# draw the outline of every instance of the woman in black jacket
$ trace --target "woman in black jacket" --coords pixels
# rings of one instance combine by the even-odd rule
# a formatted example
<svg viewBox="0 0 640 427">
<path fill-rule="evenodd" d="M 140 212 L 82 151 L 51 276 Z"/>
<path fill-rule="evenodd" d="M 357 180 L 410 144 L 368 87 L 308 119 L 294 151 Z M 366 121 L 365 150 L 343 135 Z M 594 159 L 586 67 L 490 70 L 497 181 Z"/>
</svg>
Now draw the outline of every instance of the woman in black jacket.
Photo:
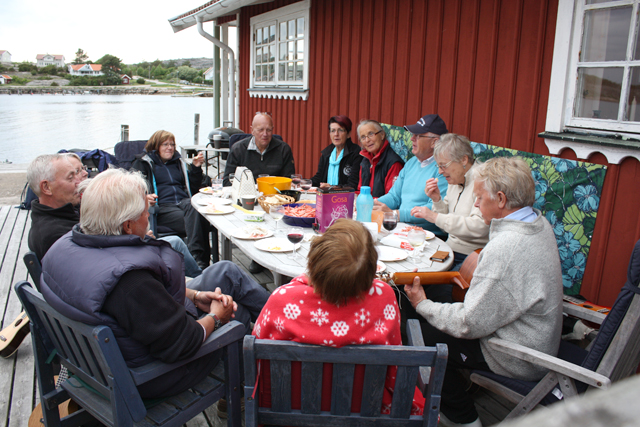
<svg viewBox="0 0 640 427">
<path fill-rule="evenodd" d="M 350 134 L 352 127 L 352 122 L 346 115 L 338 115 L 330 118 L 328 126 L 330 135 L 331 144 L 322 150 L 317 172 L 312 178 L 312 185 L 318 187 L 324 183 L 331 185 L 345 185 L 356 188 L 359 178 L 359 169 L 362 158 L 359 153 L 361 148 L 351 141 Z"/>
</svg>

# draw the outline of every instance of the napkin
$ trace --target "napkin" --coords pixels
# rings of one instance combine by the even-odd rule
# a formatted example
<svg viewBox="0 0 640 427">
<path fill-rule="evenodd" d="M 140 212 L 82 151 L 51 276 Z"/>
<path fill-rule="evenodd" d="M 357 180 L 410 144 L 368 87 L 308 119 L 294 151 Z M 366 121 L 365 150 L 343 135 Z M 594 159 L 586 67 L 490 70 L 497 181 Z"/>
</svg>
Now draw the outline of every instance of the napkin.
<svg viewBox="0 0 640 427">
<path fill-rule="evenodd" d="M 396 235 L 388 235 L 380 240 L 380 243 L 384 245 L 403 249 L 413 251 L 414 249 L 411 244 Z"/>
</svg>

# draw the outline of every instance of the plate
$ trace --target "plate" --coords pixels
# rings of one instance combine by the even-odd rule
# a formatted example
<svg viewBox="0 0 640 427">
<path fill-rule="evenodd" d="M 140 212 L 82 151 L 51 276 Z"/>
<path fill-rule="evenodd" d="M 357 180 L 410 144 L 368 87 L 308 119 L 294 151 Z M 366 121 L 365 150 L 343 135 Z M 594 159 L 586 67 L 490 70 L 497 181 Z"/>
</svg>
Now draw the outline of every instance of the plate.
<svg viewBox="0 0 640 427">
<path fill-rule="evenodd" d="M 239 239 L 246 240 L 257 240 L 270 237 L 274 234 L 273 230 L 266 229 L 265 227 L 259 226 L 246 226 L 241 228 L 235 229 L 231 234 L 231 236 Z M 259 231 L 264 229 L 265 235 L 252 236 L 251 232 L 255 230 L 259 232 Z"/>
<path fill-rule="evenodd" d="M 406 259 L 408 255 L 406 251 L 404 250 L 387 246 L 375 246 L 378 253 L 378 260 L 383 261 L 400 261 Z"/>
<path fill-rule="evenodd" d="M 212 197 L 210 198 L 200 198 L 196 200 L 196 204 L 202 206 L 219 205 L 217 206 L 224 205 L 228 205 L 232 204 L 230 199 L 225 199 L 217 197 Z"/>
<path fill-rule="evenodd" d="M 406 238 L 410 227 L 420 228 L 421 227 L 413 226 L 405 226 L 399 231 L 394 232 L 394 234 L 397 234 Z M 436 237 L 434 233 L 430 231 L 422 229 L 423 233 L 424 232 L 426 236 L 426 240 L 430 240 Z"/>
<path fill-rule="evenodd" d="M 262 240 L 258 240 L 254 243 L 255 247 L 261 250 L 268 252 L 273 252 L 275 253 L 292 251 L 294 245 L 285 238 L 280 238 L 270 237 Z M 299 248 L 299 245 L 296 247 Z"/>
<path fill-rule="evenodd" d="M 201 209 L 200 212 L 204 214 L 213 215 L 220 215 L 227 214 L 235 212 L 235 210 L 233 207 L 226 205 L 220 205 L 216 206 L 207 206 Z"/>
<path fill-rule="evenodd" d="M 218 193 L 222 194 L 224 192 L 223 190 L 219 191 L 216 192 L 212 187 L 204 187 L 199 189 L 199 192 L 204 194 L 211 195 Z"/>
<path fill-rule="evenodd" d="M 386 269 L 386 265 L 381 261 L 377 261 L 377 266 L 376 273 L 381 273 L 385 271 Z"/>
</svg>

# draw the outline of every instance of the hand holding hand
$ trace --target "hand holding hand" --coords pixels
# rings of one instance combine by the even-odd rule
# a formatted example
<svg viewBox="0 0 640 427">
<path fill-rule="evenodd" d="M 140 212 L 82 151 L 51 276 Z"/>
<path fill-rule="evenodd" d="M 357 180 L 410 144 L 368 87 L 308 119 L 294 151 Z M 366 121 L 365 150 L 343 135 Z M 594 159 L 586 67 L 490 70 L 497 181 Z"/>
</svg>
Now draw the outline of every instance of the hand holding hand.
<svg viewBox="0 0 640 427">
<path fill-rule="evenodd" d="M 231 296 L 227 295 L 222 295 L 223 298 L 220 300 L 215 300 L 211 301 L 209 308 L 209 312 L 215 314 L 220 320 L 224 324 L 229 322 L 231 318 L 235 316 L 233 312 L 237 310 L 237 304 L 233 300 Z"/>
<path fill-rule="evenodd" d="M 417 218 L 422 218 L 428 221 L 428 222 L 435 223 L 438 214 L 434 212 L 430 209 L 427 207 L 414 207 L 411 211 L 411 215 L 416 217 Z"/>
<path fill-rule="evenodd" d="M 380 202 L 376 199 L 374 199 L 374 205 L 372 209 L 378 211 L 387 212 L 391 212 L 391 209 L 385 204 L 381 202 Z"/>
<path fill-rule="evenodd" d="M 430 178 L 430 179 L 426 181 L 425 190 L 425 194 L 435 202 L 439 202 L 441 200 L 441 196 L 440 191 L 438 185 L 438 178 Z"/>
<path fill-rule="evenodd" d="M 420 279 L 416 276 L 413 281 L 413 285 L 405 285 L 404 289 L 413 307 L 416 308 L 419 303 L 427 299 L 424 289 L 420 283 Z"/>
<path fill-rule="evenodd" d="M 204 162 L 204 156 L 203 152 L 198 152 L 197 156 L 193 158 L 192 162 L 193 166 L 197 167 L 201 167 Z"/>
</svg>

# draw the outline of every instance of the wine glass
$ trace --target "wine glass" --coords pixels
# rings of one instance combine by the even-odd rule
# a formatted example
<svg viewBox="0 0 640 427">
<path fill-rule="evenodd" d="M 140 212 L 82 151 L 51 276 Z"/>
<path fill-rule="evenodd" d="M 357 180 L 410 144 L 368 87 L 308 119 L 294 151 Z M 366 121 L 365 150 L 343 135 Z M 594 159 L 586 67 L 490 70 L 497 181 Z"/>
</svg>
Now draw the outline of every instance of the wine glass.
<svg viewBox="0 0 640 427">
<path fill-rule="evenodd" d="M 309 179 L 301 179 L 300 184 L 301 189 L 304 191 L 308 191 L 311 189 L 312 185 L 312 181 Z"/>
<path fill-rule="evenodd" d="M 398 221 L 398 216 L 396 211 L 392 211 L 388 212 L 384 212 L 383 222 L 383 226 L 386 230 L 390 232 L 396 228 Z"/>
<path fill-rule="evenodd" d="M 301 183 L 302 175 L 300 174 L 293 174 L 292 176 L 291 174 L 292 183 L 294 187 L 293 189 L 299 189 L 300 181 Z"/>
<path fill-rule="evenodd" d="M 293 253 L 287 256 L 291 259 L 296 259 L 301 257 L 296 253 L 296 244 L 301 242 L 304 236 L 304 232 L 303 228 L 299 227 L 290 227 L 287 231 L 287 237 L 289 241 L 293 244 Z"/>
<path fill-rule="evenodd" d="M 407 237 L 409 242 L 414 249 L 411 253 L 410 258 L 410 262 L 414 264 L 419 264 L 421 261 L 421 250 L 417 249 L 426 241 L 426 236 L 423 230 L 411 229 L 408 233 Z"/>
<path fill-rule="evenodd" d="M 284 207 L 281 205 L 277 205 L 275 206 L 271 206 L 269 210 L 269 215 L 275 220 L 276 224 L 275 230 L 275 234 L 279 234 L 278 225 L 279 221 L 282 219 L 285 213 Z"/>
</svg>

